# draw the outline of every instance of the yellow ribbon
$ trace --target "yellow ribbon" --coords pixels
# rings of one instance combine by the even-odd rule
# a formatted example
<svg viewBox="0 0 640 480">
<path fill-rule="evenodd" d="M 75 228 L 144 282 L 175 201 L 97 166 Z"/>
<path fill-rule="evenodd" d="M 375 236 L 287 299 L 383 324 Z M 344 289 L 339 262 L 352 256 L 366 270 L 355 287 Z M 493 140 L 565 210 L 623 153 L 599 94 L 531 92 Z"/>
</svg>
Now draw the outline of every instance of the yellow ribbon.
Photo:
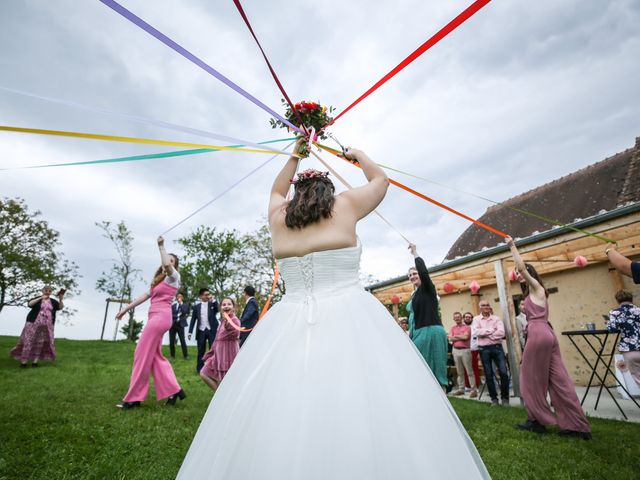
<svg viewBox="0 0 640 480">
<path fill-rule="evenodd" d="M 204 149 L 237 151 L 241 152 L 274 154 L 274 150 L 266 150 L 245 148 L 241 148 L 230 146 L 221 146 L 163 140 L 136 138 L 132 137 L 116 136 L 87 133 L 25 128 L 7 126 L 0 126 L 0 131 L 5 131 L 46 135 L 89 139 L 119 142 L 172 146 Z"/>
</svg>

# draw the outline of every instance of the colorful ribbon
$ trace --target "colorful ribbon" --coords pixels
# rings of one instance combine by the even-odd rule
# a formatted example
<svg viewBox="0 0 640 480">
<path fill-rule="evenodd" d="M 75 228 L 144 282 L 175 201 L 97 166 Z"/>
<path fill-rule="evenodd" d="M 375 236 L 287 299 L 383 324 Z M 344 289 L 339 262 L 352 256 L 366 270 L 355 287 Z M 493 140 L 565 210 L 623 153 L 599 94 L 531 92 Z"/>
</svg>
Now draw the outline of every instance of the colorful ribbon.
<svg viewBox="0 0 640 480">
<path fill-rule="evenodd" d="M 211 200 L 203 205 L 173 226 L 160 234 L 163 236 L 176 228 L 216 201 L 243 181 L 250 176 L 262 168 L 278 156 L 276 155 L 278 154 L 274 155 L 231 185 Z M 288 148 L 295 142 L 292 142 L 284 148 Z"/>
<path fill-rule="evenodd" d="M 459 189 L 422 177 L 382 164 L 377 164 L 381 167 L 393 171 L 445 188 L 477 198 L 508 209 L 515 212 L 534 218 L 541 220 L 548 223 L 566 228 L 595 238 L 607 243 L 615 243 L 614 241 L 606 237 L 566 224 L 554 219 L 528 210 L 510 206 L 505 203 L 500 202 L 478 195 L 474 193 Z"/>
<path fill-rule="evenodd" d="M 491 0 L 476 0 L 476 1 L 425 42 L 377 82 L 369 89 L 352 103 L 329 123 L 325 126 L 329 126 L 385 83 L 411 63 L 467 20 L 483 7 L 488 4 Z"/>
<path fill-rule="evenodd" d="M 105 5 L 121 15 L 184 57 L 235 91 L 279 120 L 294 130 L 303 133 L 300 129 L 263 103 L 199 58 L 187 50 L 121 5 L 113 0 L 99 0 Z"/>
<path fill-rule="evenodd" d="M 38 129 L 4 126 L 0 126 L 0 131 L 5 131 L 68 137 L 129 143 L 148 144 L 170 146 L 187 147 L 211 150 L 223 150 L 240 152 L 259 153 L 265 153 L 272 154 L 273 150 L 268 150 L 241 148 L 233 146 L 222 146 L 183 142 L 138 138 L 134 137 L 114 136 L 88 133 Z M 291 155 L 284 151 L 278 151 L 277 155 L 283 154 Z"/>
<path fill-rule="evenodd" d="M 222 141 L 225 142 L 243 144 L 242 146 L 252 146 L 260 149 L 260 144 L 259 144 L 217 133 L 210 132 L 145 117 L 121 113 L 98 107 L 87 106 L 74 102 L 52 98 L 6 87 L 0 86 L 0 90 L 53 103 L 88 111 L 136 122 L 146 124 L 157 126 L 163 128 Z M 288 153 L 279 150 L 266 147 L 267 149 L 286 154 Z"/>
<path fill-rule="evenodd" d="M 349 189 L 354 188 L 327 163 L 318 155 L 314 152 L 310 150 L 313 155 L 330 171 L 332 175 L 338 179 L 343 185 Z M 410 241 L 376 209 L 374 213 L 382 220 L 404 240 L 409 244 L 413 243 Z"/>
<path fill-rule="evenodd" d="M 267 312 L 271 303 L 279 278 L 279 269 L 276 261 L 275 266 L 274 277 L 270 293 L 264 306 L 255 325 L 251 328 L 247 328 L 239 327 L 233 323 L 228 315 L 224 312 L 222 312 L 225 319 L 236 331 L 243 332 L 251 332 Z"/>
<path fill-rule="evenodd" d="M 234 0 L 235 5 L 259 48 L 275 82 L 298 120 L 300 125 L 304 124 L 303 120 L 296 108 L 294 104 L 290 99 L 275 72 L 270 62 L 267 57 L 265 52 L 258 39 L 247 17 L 239 0 Z"/>
<path fill-rule="evenodd" d="M 504 238 L 508 236 L 507 234 L 468 216 L 454 209 L 411 188 L 391 178 L 388 179 L 390 183 L 412 194 L 437 206 L 471 222 L 483 228 Z M 321 144 L 316 144 L 321 148 L 329 152 L 351 164 L 348 160 L 340 156 L 338 151 L 329 147 L 324 146 Z"/>
<path fill-rule="evenodd" d="M 0 171 L 46 168 L 97 164 L 116 163 L 147 160 L 183 156 L 215 152 L 219 150 L 203 149 L 192 149 L 190 150 L 184 150 L 151 154 L 106 159 L 55 164 L 35 165 L 18 167 L 0 168 Z M 258 143 L 260 144 L 273 143 L 285 141 L 295 140 L 295 138 L 287 138 Z M 244 145 L 238 145 L 239 148 Z"/>
</svg>

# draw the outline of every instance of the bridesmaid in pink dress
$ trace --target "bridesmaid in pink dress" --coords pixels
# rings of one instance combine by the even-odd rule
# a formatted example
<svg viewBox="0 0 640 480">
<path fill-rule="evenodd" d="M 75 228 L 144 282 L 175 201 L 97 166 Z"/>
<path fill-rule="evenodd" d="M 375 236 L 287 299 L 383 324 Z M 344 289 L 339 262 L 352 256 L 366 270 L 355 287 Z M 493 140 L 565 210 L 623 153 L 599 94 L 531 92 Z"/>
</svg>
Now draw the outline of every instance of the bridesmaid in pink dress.
<svg viewBox="0 0 640 480">
<path fill-rule="evenodd" d="M 583 411 L 573 384 L 561 356 L 557 338 L 548 320 L 548 294 L 538 274 L 532 265 L 524 263 L 511 237 L 507 237 L 506 242 L 510 249 L 516 264 L 517 277 L 523 288 L 525 310 L 527 315 L 526 342 L 521 363 L 520 382 L 521 393 L 528 415 L 527 421 L 517 426 L 521 429 L 539 433 L 546 433 L 545 425 L 556 424 L 560 427 L 559 436 L 574 436 L 587 440 L 591 440 L 590 426 Z M 547 393 L 549 394 L 555 413 L 547 402 Z"/>
<path fill-rule="evenodd" d="M 203 358 L 205 363 L 200 373 L 201 377 L 212 390 L 216 390 L 224 377 L 230 368 L 235 358 L 239 351 L 239 334 L 240 322 L 235 313 L 235 304 L 233 300 L 229 298 L 222 299 L 221 307 L 222 313 L 214 342 L 209 352 L 207 352 Z"/>
<path fill-rule="evenodd" d="M 162 264 L 156 272 L 149 291 L 126 306 L 116 316 L 116 320 L 121 320 L 125 313 L 149 299 L 151 303 L 148 313 L 148 319 L 135 350 L 133 366 L 129 389 L 122 402 L 116 406 L 125 409 L 137 407 L 147 398 L 150 375 L 153 376 L 157 400 L 167 398 L 166 404 L 175 405 L 177 398 L 184 399 L 186 395 L 177 382 L 174 372 L 170 363 L 163 355 L 161 350 L 163 336 L 171 328 L 172 320 L 171 303 L 180 285 L 180 276 L 178 272 L 178 258 L 173 254 L 167 254 L 164 247 L 164 238 L 158 237 L 158 243 Z"/>
</svg>

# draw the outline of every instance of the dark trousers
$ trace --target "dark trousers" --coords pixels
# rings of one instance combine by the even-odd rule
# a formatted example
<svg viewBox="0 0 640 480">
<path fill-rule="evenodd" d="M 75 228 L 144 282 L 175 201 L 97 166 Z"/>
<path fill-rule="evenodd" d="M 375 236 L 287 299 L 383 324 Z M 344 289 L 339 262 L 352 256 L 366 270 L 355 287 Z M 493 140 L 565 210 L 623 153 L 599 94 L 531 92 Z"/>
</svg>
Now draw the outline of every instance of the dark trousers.
<svg viewBox="0 0 640 480">
<path fill-rule="evenodd" d="M 184 327 L 178 323 L 174 323 L 169 331 L 170 353 L 171 357 L 175 359 L 176 333 L 179 338 L 183 355 L 185 359 L 188 358 L 188 352 L 185 337 L 184 331 Z"/>
<path fill-rule="evenodd" d="M 199 373 L 202 368 L 204 364 L 203 357 L 206 352 L 210 349 L 213 344 L 215 337 L 216 332 L 209 329 L 202 331 L 198 331 L 196 335 L 197 343 L 197 372 Z M 207 346 L 207 342 L 208 344 L 208 349 Z"/>
<path fill-rule="evenodd" d="M 490 396 L 492 400 L 497 400 L 497 394 L 495 380 L 495 367 L 497 366 L 500 376 L 501 399 L 509 400 L 509 376 L 504 351 L 501 344 L 494 345 L 479 347 L 482 362 L 485 374 L 486 383 Z"/>
</svg>

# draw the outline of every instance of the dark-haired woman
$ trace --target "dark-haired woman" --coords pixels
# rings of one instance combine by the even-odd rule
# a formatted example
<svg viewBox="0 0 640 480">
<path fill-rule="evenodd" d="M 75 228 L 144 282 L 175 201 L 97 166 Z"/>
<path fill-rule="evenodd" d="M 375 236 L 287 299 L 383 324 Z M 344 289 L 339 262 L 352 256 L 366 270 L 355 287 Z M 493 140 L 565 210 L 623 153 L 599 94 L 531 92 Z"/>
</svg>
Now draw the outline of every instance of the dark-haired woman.
<svg viewBox="0 0 640 480">
<path fill-rule="evenodd" d="M 269 217 L 274 253 L 287 288 L 283 299 L 268 311 L 252 332 L 216 392 L 178 474 L 178 479 L 254 479 L 269 480 L 384 479 L 461 478 L 470 479 L 489 478 L 483 463 L 423 359 L 384 306 L 362 287 L 358 279 L 361 248 L 356 236 L 355 223 L 376 208 L 385 195 L 388 184 L 386 174 L 361 151 L 347 150 L 347 157 L 358 161 L 368 183 L 335 196 L 333 185 L 324 172 L 305 171 L 295 176 L 295 193 L 290 203 L 286 199 L 290 179 L 295 175 L 297 158 L 290 158 L 272 186 Z"/>
<path fill-rule="evenodd" d="M 557 338 L 548 320 L 548 294 L 540 277 L 532 265 L 524 263 L 511 237 L 507 237 L 506 242 L 510 249 L 516 265 L 517 278 L 522 288 L 527 319 L 527 339 L 522 359 L 520 375 L 520 389 L 528 416 L 527 421 L 517 426 L 521 429 L 541 433 L 546 431 L 545 425 L 557 424 L 560 429 L 558 434 L 562 436 L 575 436 L 587 440 L 591 439 L 590 427 L 582 408 L 573 384 L 561 356 Z M 549 393 L 554 412 L 546 400 Z"/>
<path fill-rule="evenodd" d="M 41 296 L 32 299 L 27 303 L 31 309 L 27 316 L 25 325 L 17 345 L 11 350 L 10 355 L 21 362 L 21 368 L 27 368 L 28 361 L 32 361 L 32 367 L 37 367 L 39 360 L 55 361 L 56 353 L 54 345 L 54 328 L 56 312 L 64 307 L 63 300 L 65 290 L 60 290 L 57 299 L 51 297 L 53 287 L 45 286 L 42 290 Z"/>
<path fill-rule="evenodd" d="M 164 239 L 160 236 L 157 241 L 162 262 L 155 274 L 149 291 L 144 294 L 123 308 L 116 316 L 116 320 L 121 320 L 125 313 L 130 310 L 150 299 L 151 303 L 148 313 L 148 319 L 135 350 L 133 366 L 129 389 L 122 402 L 116 406 L 120 408 L 127 409 L 139 406 L 147 397 L 149 386 L 150 375 L 153 376 L 157 400 L 167 398 L 167 404 L 172 405 L 176 403 L 177 398 L 184 399 L 186 395 L 177 382 L 171 363 L 163 355 L 161 350 L 163 336 L 171 328 L 172 322 L 171 304 L 180 285 L 180 276 L 178 272 L 178 259 L 175 255 L 167 253 L 164 247 Z"/>
<path fill-rule="evenodd" d="M 438 382 L 446 393 L 448 383 L 447 369 L 448 347 L 447 333 L 442 324 L 439 313 L 437 291 L 431 279 L 423 259 L 419 256 L 415 245 L 410 243 L 409 248 L 414 258 L 415 266 L 409 269 L 408 277 L 414 288 L 414 294 L 406 306 L 409 313 L 409 325 L 410 337 L 424 358 Z"/>
</svg>

